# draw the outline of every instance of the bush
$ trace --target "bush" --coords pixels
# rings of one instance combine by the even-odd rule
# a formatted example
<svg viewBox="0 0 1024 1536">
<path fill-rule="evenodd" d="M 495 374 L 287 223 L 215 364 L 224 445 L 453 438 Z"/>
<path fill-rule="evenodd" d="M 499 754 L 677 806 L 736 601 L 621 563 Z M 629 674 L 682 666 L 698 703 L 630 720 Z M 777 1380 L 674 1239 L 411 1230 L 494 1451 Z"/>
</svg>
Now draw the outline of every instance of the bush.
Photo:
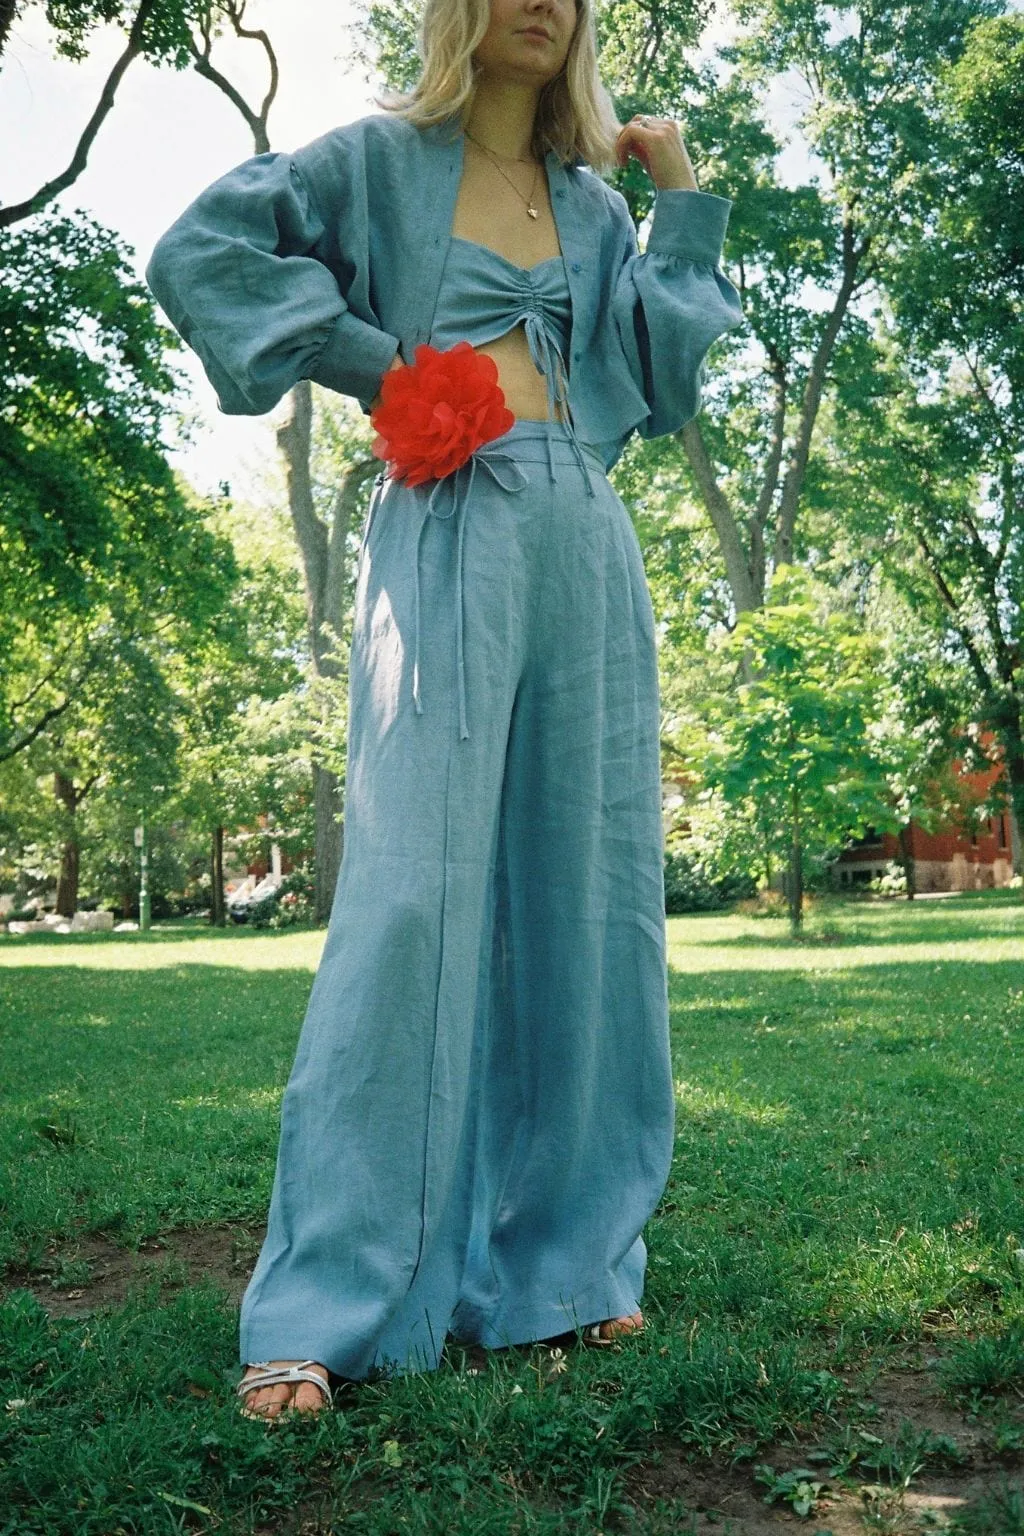
<svg viewBox="0 0 1024 1536">
<path fill-rule="evenodd" d="M 35 921 L 41 914 L 37 906 L 33 905 L 21 908 L 12 908 L 5 916 L 4 920 L 8 923 L 12 921 Z"/>
<path fill-rule="evenodd" d="M 676 851 L 665 854 L 665 909 L 668 914 L 715 911 L 723 909 L 738 900 L 753 897 L 756 893 L 756 883 L 750 876 L 739 874 L 727 874 L 716 878 L 709 873 L 705 867 L 686 853 Z"/>
<path fill-rule="evenodd" d="M 889 861 L 885 871 L 871 880 L 867 888 L 874 894 L 886 897 L 904 897 L 907 893 L 906 871 L 900 863 L 893 861 Z"/>
<path fill-rule="evenodd" d="M 259 902 L 249 906 L 247 922 L 252 926 L 278 929 L 315 923 L 315 876 L 313 866 L 310 862 L 300 866 L 287 875 L 276 890 Z"/>
</svg>

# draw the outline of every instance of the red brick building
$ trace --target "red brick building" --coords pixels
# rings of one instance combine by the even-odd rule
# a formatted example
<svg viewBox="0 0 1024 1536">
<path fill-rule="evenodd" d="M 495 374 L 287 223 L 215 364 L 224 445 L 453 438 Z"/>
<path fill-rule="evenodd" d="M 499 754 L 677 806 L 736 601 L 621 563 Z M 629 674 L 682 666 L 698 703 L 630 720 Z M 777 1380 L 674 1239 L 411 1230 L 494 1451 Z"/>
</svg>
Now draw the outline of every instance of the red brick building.
<svg viewBox="0 0 1024 1536">
<path fill-rule="evenodd" d="M 890 833 L 870 834 L 842 853 L 832 870 L 835 884 L 842 888 L 863 884 L 885 872 L 890 863 L 912 860 L 915 889 L 919 892 L 971 890 L 1006 885 L 1012 876 L 1012 835 L 1009 811 L 980 821 L 966 812 L 961 825 L 948 824 L 928 833 L 912 821 L 899 839 Z M 963 775 L 965 799 L 981 805 L 1000 776 L 1001 768 L 994 766 L 985 772 Z"/>
</svg>

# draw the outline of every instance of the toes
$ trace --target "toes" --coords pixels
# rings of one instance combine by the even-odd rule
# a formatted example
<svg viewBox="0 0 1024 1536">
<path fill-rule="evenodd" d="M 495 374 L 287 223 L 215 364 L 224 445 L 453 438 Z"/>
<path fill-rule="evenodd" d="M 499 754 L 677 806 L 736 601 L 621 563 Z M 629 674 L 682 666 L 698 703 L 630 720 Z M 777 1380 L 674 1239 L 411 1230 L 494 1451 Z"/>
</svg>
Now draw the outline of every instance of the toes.
<svg viewBox="0 0 1024 1536">
<path fill-rule="evenodd" d="M 252 1395 L 255 1400 L 255 1407 L 257 1412 L 266 1417 L 276 1417 L 283 1409 L 289 1400 L 290 1392 L 287 1384 L 278 1384 L 263 1388 Z"/>
<path fill-rule="evenodd" d="M 266 1419 L 279 1416 L 286 1411 L 295 1411 L 303 1413 L 315 1413 L 327 1406 L 327 1397 L 311 1382 L 296 1383 L 282 1382 L 256 1389 L 247 1395 L 242 1411 L 254 1417 Z M 327 1384 L 327 1373 L 325 1367 L 317 1366 L 314 1373 Z M 303 1363 L 299 1361 L 272 1363 L 283 1365 Z M 258 1372 L 253 1370 L 249 1374 L 254 1376 Z"/>
<path fill-rule="evenodd" d="M 312 1382 L 300 1382 L 297 1387 L 293 1404 L 298 1412 L 320 1412 L 327 1404 L 327 1398 L 325 1392 L 321 1392 Z M 327 1380 L 327 1374 L 325 1369 L 318 1367 L 309 1367 L 317 1376 L 323 1378 L 326 1388 Z"/>
</svg>

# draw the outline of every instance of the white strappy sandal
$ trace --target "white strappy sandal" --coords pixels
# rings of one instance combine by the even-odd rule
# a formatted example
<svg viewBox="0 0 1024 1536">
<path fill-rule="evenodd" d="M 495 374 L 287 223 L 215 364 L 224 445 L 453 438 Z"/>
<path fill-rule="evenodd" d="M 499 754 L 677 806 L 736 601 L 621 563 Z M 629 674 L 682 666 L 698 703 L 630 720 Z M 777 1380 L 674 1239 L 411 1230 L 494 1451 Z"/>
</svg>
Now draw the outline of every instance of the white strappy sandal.
<svg viewBox="0 0 1024 1536">
<path fill-rule="evenodd" d="M 636 1336 L 644 1331 L 644 1324 L 641 1313 L 610 1319 L 584 1327 L 579 1334 L 584 1345 L 596 1347 L 610 1347 L 625 1338 Z M 642 1320 L 638 1323 L 634 1322 L 634 1318 L 639 1316 Z"/>
<path fill-rule="evenodd" d="M 320 1362 L 307 1360 L 298 1365 L 274 1367 L 268 1362 L 253 1362 L 246 1369 L 254 1368 L 259 1373 L 242 1380 L 236 1390 L 244 1405 L 249 1392 L 268 1386 L 307 1381 L 317 1386 L 323 1394 L 325 1407 L 333 1407 L 333 1393 L 325 1378 L 308 1368 Z M 280 1407 L 274 1414 L 261 1411 L 254 1411 L 245 1406 L 240 1410 L 243 1416 L 253 1419 L 267 1420 L 280 1417 L 283 1413 L 296 1412 L 293 1400 Z M 304 1412 L 318 1412 L 323 1410 L 304 1410 Z"/>
</svg>

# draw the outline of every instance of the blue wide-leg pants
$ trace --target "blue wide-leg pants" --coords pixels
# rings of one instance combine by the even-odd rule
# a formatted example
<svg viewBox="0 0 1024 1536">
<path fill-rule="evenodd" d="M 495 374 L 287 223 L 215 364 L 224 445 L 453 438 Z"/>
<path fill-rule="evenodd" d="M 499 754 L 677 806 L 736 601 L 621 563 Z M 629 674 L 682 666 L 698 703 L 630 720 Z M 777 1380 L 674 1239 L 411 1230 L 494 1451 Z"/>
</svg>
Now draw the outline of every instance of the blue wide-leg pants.
<svg viewBox="0 0 1024 1536">
<path fill-rule="evenodd" d="M 241 1306 L 241 1360 L 312 1359 L 353 1380 L 376 1368 L 433 1369 L 447 1333 L 491 1348 L 538 1339 L 638 1309 L 647 1257 L 641 1233 L 668 1179 L 673 1129 L 665 949 L 658 692 L 653 614 L 638 542 L 627 511 L 590 449 L 583 463 L 563 429 L 524 420 L 484 448 L 468 489 L 469 465 L 445 481 L 415 487 L 379 480 L 363 532 L 353 626 L 344 853 L 325 943 L 281 1109 L 280 1142 L 266 1238 Z"/>
</svg>

